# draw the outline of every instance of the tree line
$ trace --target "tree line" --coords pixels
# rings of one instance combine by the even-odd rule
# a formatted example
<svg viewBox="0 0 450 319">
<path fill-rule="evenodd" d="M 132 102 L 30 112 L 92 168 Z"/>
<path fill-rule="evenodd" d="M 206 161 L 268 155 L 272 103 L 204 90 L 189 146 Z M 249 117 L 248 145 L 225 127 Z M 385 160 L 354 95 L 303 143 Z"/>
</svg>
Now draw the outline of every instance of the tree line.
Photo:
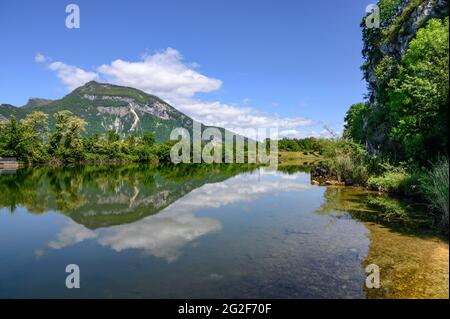
<svg viewBox="0 0 450 319">
<path fill-rule="evenodd" d="M 74 115 L 68 109 L 54 114 L 55 122 L 54 131 L 49 128 L 48 114 L 41 112 L 33 112 L 27 115 L 24 119 L 18 120 L 12 117 L 6 122 L 0 122 L 0 157 L 14 157 L 24 163 L 41 163 L 45 162 L 64 163 L 87 161 L 127 161 L 170 162 L 170 151 L 173 141 L 157 144 L 154 132 L 146 132 L 141 135 L 132 135 L 122 138 L 117 132 L 110 130 L 102 134 L 96 134 L 88 137 L 83 136 L 87 123 L 82 119 Z"/>
</svg>

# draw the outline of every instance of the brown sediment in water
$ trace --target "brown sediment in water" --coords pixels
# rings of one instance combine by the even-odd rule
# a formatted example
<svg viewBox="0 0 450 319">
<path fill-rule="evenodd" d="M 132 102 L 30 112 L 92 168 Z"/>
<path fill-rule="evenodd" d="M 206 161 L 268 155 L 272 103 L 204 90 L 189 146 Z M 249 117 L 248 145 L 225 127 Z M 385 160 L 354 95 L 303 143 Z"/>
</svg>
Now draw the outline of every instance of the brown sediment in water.
<svg viewBox="0 0 450 319">
<path fill-rule="evenodd" d="M 366 226 L 369 232 L 370 242 L 367 255 L 362 264 L 364 268 L 370 264 L 375 264 L 380 267 L 380 288 L 364 289 L 368 298 L 449 298 L 449 244 L 436 229 L 431 216 L 424 206 L 411 200 L 402 199 L 356 187 L 337 187 L 329 186 L 325 194 L 325 202 L 316 213 L 323 214 L 333 213 L 338 215 L 345 214 L 350 214 L 354 220 L 358 220 Z M 390 215 L 393 208 L 399 211 L 398 215 Z M 383 211 L 383 205 L 392 210 Z"/>
<path fill-rule="evenodd" d="M 364 262 L 364 266 L 371 264 L 377 264 L 380 268 L 380 283 L 381 287 L 378 289 L 365 289 L 369 298 L 449 298 L 449 244 L 439 238 L 420 237 L 412 235 L 407 235 L 396 232 L 386 227 L 373 223 L 365 223 L 370 232 L 371 241 L 368 254 Z"/>
</svg>

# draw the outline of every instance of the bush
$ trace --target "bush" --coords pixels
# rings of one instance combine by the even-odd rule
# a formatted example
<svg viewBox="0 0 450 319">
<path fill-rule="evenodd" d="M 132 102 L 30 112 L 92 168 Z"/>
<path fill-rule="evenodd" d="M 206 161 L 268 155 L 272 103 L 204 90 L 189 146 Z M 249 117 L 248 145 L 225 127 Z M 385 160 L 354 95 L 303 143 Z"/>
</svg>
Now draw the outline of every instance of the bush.
<svg viewBox="0 0 450 319">
<path fill-rule="evenodd" d="M 417 193 L 421 173 L 417 172 L 409 172 L 405 169 L 401 167 L 392 167 L 380 176 L 373 176 L 369 178 L 367 182 L 367 186 L 372 189 L 380 191 L 396 193 L 400 193 L 406 195 L 412 195 Z"/>
<path fill-rule="evenodd" d="M 169 163 L 171 162 L 170 153 L 171 148 L 173 145 L 175 141 L 168 141 L 164 143 L 157 146 L 155 152 L 160 162 L 165 163 Z"/>
<path fill-rule="evenodd" d="M 421 191 L 435 209 L 439 211 L 442 215 L 442 220 L 443 226 L 448 229 L 449 221 L 449 162 L 448 158 L 443 158 L 436 162 L 433 166 L 429 173 L 421 181 Z"/>
<path fill-rule="evenodd" d="M 367 171 L 365 163 L 366 157 L 366 152 L 361 145 L 355 143 L 350 140 L 343 138 L 335 140 L 333 144 L 328 146 L 324 153 L 326 160 L 326 165 L 329 169 L 332 175 L 336 177 L 338 181 L 342 181 L 349 185 L 354 184 L 365 185 L 368 177 Z"/>
</svg>

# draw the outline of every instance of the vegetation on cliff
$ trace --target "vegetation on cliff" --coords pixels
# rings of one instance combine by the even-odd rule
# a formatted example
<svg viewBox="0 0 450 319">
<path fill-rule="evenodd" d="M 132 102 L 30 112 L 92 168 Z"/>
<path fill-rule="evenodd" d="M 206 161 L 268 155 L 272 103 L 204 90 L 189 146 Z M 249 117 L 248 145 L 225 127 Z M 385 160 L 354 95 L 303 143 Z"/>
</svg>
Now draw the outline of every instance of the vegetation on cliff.
<svg viewBox="0 0 450 319">
<path fill-rule="evenodd" d="M 368 28 L 363 21 L 363 56 L 365 60 L 362 69 L 368 85 L 367 102 L 352 104 L 345 118 L 346 123 L 343 137 L 339 143 L 348 145 L 359 144 L 368 152 L 360 158 L 349 155 L 329 154 L 330 162 L 346 162 L 347 171 L 364 170 L 367 176 L 359 182 L 374 189 L 412 195 L 417 195 L 427 199 L 435 210 L 441 213 L 444 225 L 448 227 L 448 157 L 449 58 L 449 31 L 448 2 L 437 0 L 413 0 L 409 1 L 389 0 L 380 0 L 378 4 L 381 16 L 380 28 Z"/>
</svg>

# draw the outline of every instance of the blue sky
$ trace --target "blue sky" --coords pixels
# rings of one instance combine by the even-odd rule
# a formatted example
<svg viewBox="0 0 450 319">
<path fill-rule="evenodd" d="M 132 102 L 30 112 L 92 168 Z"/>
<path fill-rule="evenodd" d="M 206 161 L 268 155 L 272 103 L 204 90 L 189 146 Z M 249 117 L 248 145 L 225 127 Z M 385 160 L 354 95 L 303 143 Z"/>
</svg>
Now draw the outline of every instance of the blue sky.
<svg viewBox="0 0 450 319">
<path fill-rule="evenodd" d="M 229 127 L 236 126 L 259 126 L 276 125 L 288 136 L 321 135 L 325 125 L 340 131 L 348 105 L 363 100 L 366 89 L 360 69 L 362 44 L 360 22 L 370 1 L 362 0 L 319 0 L 315 1 L 293 0 L 255 0 L 123 1 L 4 1 L 0 1 L 0 102 L 23 106 L 29 97 L 60 98 L 85 80 L 94 79 L 135 86 L 148 92 L 159 95 L 186 113 L 200 120 Z M 80 6 L 81 27 L 76 29 L 65 28 L 66 7 L 70 2 Z"/>
</svg>

